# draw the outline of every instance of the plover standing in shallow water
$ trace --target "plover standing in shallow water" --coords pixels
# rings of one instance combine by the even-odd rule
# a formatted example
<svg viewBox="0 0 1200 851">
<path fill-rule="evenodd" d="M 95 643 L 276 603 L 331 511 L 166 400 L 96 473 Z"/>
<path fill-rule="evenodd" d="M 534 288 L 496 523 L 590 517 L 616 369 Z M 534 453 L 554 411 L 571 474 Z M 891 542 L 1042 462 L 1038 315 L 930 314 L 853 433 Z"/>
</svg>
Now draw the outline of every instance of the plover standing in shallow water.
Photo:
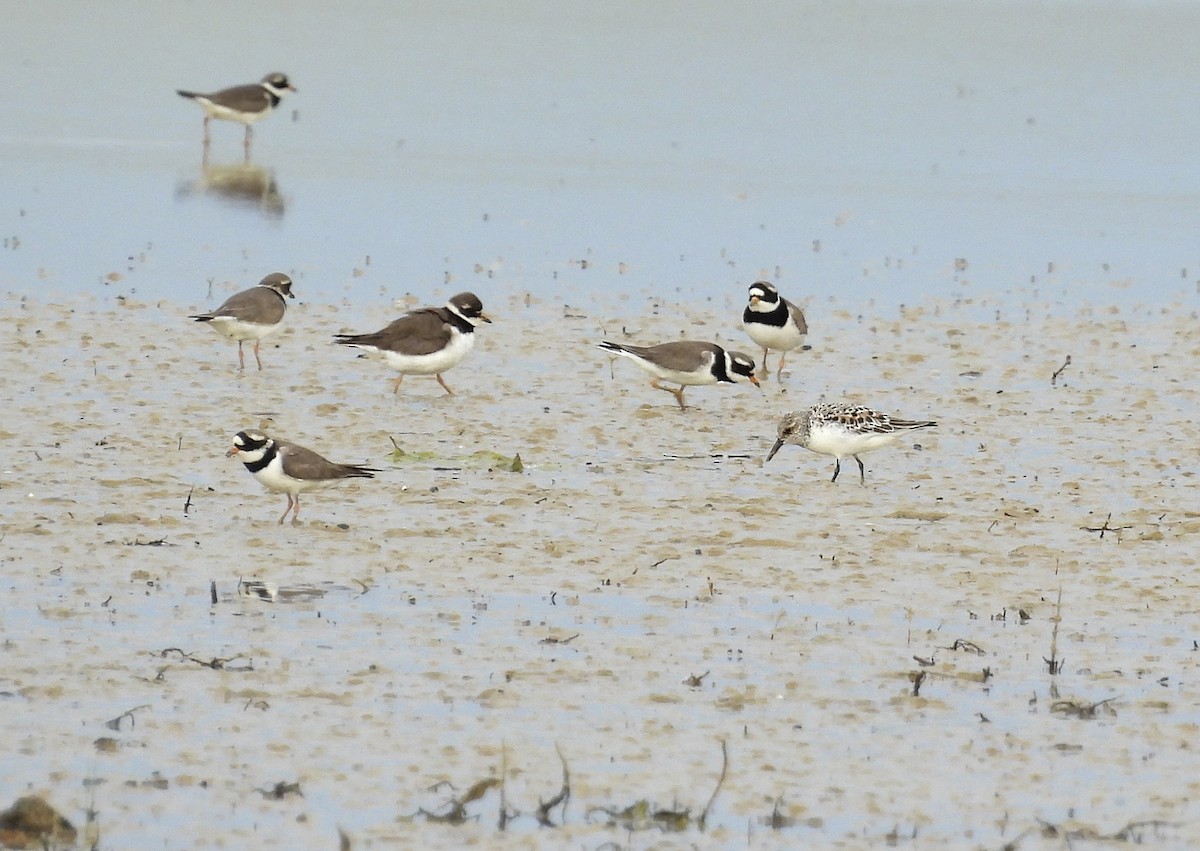
<svg viewBox="0 0 1200 851">
<path fill-rule="evenodd" d="M 598 345 L 603 350 L 627 357 L 655 378 L 651 382 L 653 387 L 673 394 L 682 410 L 686 408 L 683 397 L 684 387 L 713 384 L 720 382 L 735 383 L 739 377 L 746 378 L 758 387 L 759 383 L 754 374 L 755 362 L 743 353 L 728 351 L 713 343 L 690 341 L 674 341 L 647 347 L 630 346 L 605 341 Z M 659 380 L 679 384 L 679 389 L 662 386 Z"/>
<path fill-rule="evenodd" d="M 862 406 L 831 404 L 818 404 L 803 412 L 791 412 L 784 415 L 778 426 L 778 437 L 765 460 L 769 462 L 784 444 L 793 443 L 817 453 L 835 456 L 835 468 L 831 481 L 835 482 L 840 471 L 840 461 L 846 457 L 853 457 L 860 467 L 860 483 L 865 485 L 865 468 L 858 454 L 890 444 L 907 431 L 937 426 L 936 422 L 905 420 Z"/>
<path fill-rule="evenodd" d="M 285 297 L 295 299 L 291 289 L 294 282 L 284 273 L 273 273 L 264 277 L 257 286 L 233 295 L 214 311 L 188 317 L 196 321 L 207 323 L 217 332 L 230 339 L 237 340 L 240 369 L 244 369 L 244 354 L 242 346 L 245 340 L 254 339 L 254 354 L 260 371 L 262 367 L 259 351 L 260 339 L 280 329 L 286 310 Z"/>
<path fill-rule="evenodd" d="M 210 142 L 209 123 L 212 118 L 239 122 L 245 126 L 244 147 L 245 157 L 249 158 L 252 135 L 252 124 L 272 112 L 279 104 L 285 91 L 296 91 L 284 73 L 272 73 L 263 77 L 259 83 L 235 86 L 212 93 L 199 93 L 183 90 L 176 90 L 180 96 L 198 103 L 205 111 L 203 144 L 207 148 Z"/>
<path fill-rule="evenodd" d="M 761 377 L 765 379 L 769 372 L 767 362 L 768 350 L 780 351 L 777 380 L 781 379 L 787 353 L 803 346 L 808 329 L 803 311 L 796 305 L 782 298 L 776 288 L 770 283 L 759 281 L 751 285 L 748 290 L 749 300 L 743 314 L 743 325 L 746 332 L 755 343 L 762 347 L 763 359 Z"/>
<path fill-rule="evenodd" d="M 380 470 L 364 466 L 331 462 L 315 452 L 299 445 L 274 439 L 255 431 L 240 431 L 233 439 L 233 447 L 226 453 L 228 458 L 237 454 L 245 466 L 267 490 L 287 493 L 287 507 L 278 522 L 283 523 L 289 512 L 293 513 L 292 524 L 298 523 L 299 496 L 301 492 L 348 478 L 372 478 Z"/>
<path fill-rule="evenodd" d="M 493 322 L 484 312 L 480 299 L 474 293 L 464 292 L 452 297 L 445 307 L 419 309 L 402 316 L 378 332 L 366 334 L 335 334 L 335 342 L 364 350 L 385 359 L 389 366 L 401 373 L 394 384 L 394 394 L 398 392 L 405 375 L 436 375 L 438 383 L 451 395 L 455 395 L 442 378 L 442 373 L 459 363 L 474 346 L 474 328 L 481 322 Z"/>
</svg>

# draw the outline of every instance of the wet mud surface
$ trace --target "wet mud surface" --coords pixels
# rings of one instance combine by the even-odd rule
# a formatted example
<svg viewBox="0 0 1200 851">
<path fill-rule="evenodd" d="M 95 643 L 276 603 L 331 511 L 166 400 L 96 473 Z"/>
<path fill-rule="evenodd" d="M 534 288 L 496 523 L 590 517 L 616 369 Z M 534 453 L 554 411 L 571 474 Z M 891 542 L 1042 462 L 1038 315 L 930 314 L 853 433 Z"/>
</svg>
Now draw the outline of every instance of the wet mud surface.
<svg viewBox="0 0 1200 851">
<path fill-rule="evenodd" d="M 331 345 L 331 334 L 374 327 L 393 305 L 294 303 L 282 331 L 263 345 L 264 371 L 238 372 L 235 347 L 185 317 L 226 297 L 219 287 L 208 302 L 8 298 L 4 302 L 0 498 L 0 552 L 5 560 L 0 720 L 13 796 L 39 792 L 78 826 L 92 808 L 103 847 L 334 847 L 341 829 L 356 848 L 425 844 L 437 847 L 879 847 L 1048 847 L 1098 837 L 1185 845 L 1200 837 L 1194 752 L 1197 723 L 1197 392 L 1191 377 L 1200 339 L 1190 307 L 1046 306 L 1033 291 L 872 311 L 833 300 L 807 304 L 813 351 L 792 357 L 782 383 L 689 388 L 684 412 L 632 365 L 595 349 L 601 338 L 645 344 L 685 336 L 754 349 L 736 328 L 741 291 L 721 305 L 633 298 L 586 309 L 521 294 L 482 296 L 492 318 L 466 362 L 446 375 L 453 398 L 429 378 L 410 377 L 394 398 L 388 368 Z M 937 419 L 940 427 L 866 456 L 867 487 L 847 472 L 831 484 L 832 459 L 791 446 L 763 465 L 781 413 L 819 401 L 858 401 L 902 416 Z M 276 524 L 286 499 L 266 491 L 225 451 L 234 432 L 251 426 L 301 443 L 335 460 L 385 468 L 378 478 L 305 494 L 298 526 Z M 567 766 L 570 798 L 539 827 L 537 808 L 560 792 Z M 653 823 L 653 808 L 687 816 Z"/>
</svg>

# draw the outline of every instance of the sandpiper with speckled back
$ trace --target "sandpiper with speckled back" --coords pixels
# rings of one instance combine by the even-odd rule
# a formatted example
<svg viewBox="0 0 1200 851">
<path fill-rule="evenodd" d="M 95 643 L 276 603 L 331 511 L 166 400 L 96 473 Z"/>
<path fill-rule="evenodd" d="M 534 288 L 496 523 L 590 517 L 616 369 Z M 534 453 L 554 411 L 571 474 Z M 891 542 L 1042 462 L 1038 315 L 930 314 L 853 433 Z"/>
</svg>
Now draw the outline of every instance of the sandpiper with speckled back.
<svg viewBox="0 0 1200 851">
<path fill-rule="evenodd" d="M 865 485 L 865 468 L 858 454 L 890 444 L 904 433 L 919 429 L 935 427 L 938 423 L 931 421 L 906 420 L 862 406 L 838 404 L 817 404 L 806 411 L 786 413 L 778 424 L 777 439 L 765 459 L 769 462 L 784 445 L 789 443 L 801 446 L 817 453 L 835 456 L 835 468 L 831 481 L 836 482 L 840 469 L 840 461 L 846 457 L 853 457 L 860 469 L 860 483 Z"/>
</svg>

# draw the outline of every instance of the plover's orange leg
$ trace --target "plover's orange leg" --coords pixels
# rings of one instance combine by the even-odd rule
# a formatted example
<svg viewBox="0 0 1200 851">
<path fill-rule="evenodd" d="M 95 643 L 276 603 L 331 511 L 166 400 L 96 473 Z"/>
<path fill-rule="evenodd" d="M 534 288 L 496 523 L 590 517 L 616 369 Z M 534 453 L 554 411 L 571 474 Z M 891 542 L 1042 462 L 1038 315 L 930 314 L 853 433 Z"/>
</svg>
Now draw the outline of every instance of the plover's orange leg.
<svg viewBox="0 0 1200 851">
<path fill-rule="evenodd" d="M 674 395 L 681 409 L 687 409 L 683 398 L 684 388 L 682 385 L 677 389 L 660 385 L 658 378 L 652 380 L 651 385 L 657 389 L 669 392 Z"/>
</svg>

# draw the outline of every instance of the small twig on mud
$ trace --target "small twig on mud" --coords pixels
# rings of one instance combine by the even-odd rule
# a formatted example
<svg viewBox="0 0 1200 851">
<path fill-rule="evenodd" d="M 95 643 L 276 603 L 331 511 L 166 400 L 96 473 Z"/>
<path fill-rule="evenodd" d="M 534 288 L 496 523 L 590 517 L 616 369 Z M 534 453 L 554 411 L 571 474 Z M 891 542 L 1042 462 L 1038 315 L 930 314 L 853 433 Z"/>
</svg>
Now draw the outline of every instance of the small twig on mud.
<svg viewBox="0 0 1200 851">
<path fill-rule="evenodd" d="M 192 495 L 194 491 L 194 486 L 192 486 L 185 500 L 185 503 L 183 508 L 183 512 L 186 516 L 188 513 L 192 504 Z"/>
<path fill-rule="evenodd" d="M 566 645 L 581 635 L 577 633 L 562 639 L 551 636 L 544 638 L 539 641 L 539 644 L 546 645 Z"/>
<path fill-rule="evenodd" d="M 1113 527 L 1108 524 L 1111 519 L 1111 512 L 1109 512 L 1103 524 L 1098 527 L 1081 527 L 1083 530 L 1091 532 L 1098 532 L 1102 540 L 1106 531 L 1107 532 L 1117 533 L 1119 541 L 1119 533 L 1124 530 L 1132 528 L 1131 525 Z"/>
<path fill-rule="evenodd" d="M 1059 700 L 1051 704 L 1050 711 L 1054 713 L 1059 713 L 1082 719 L 1095 719 L 1101 709 L 1106 709 L 1109 714 L 1115 715 L 1114 711 L 1106 705 L 1118 698 L 1113 697 L 1093 703 L 1086 703 L 1075 700 Z"/>
<path fill-rule="evenodd" d="M 947 649 L 953 651 L 958 651 L 960 650 L 981 656 L 986 655 L 983 649 L 973 642 L 961 638 L 955 640 L 953 644 Z"/>
<path fill-rule="evenodd" d="M 565 824 L 565 815 L 570 796 L 570 781 L 568 767 L 560 747 L 556 743 L 556 748 L 562 767 L 562 785 L 558 794 L 543 803 L 540 799 L 536 814 L 539 825 L 547 827 L 555 827 L 550 818 L 550 810 L 561 804 L 562 808 L 560 815 L 561 823 Z"/>
<path fill-rule="evenodd" d="M 180 661 L 189 661 L 216 670 L 235 670 L 240 671 L 253 670 L 252 662 L 243 667 L 233 668 L 227 668 L 228 663 L 235 660 L 244 658 L 241 653 L 229 658 L 214 657 L 208 660 L 198 658 L 176 647 L 165 648 L 157 654 L 164 658 L 171 653 L 178 654 Z"/>
<path fill-rule="evenodd" d="M 727 740 L 721 739 L 722 765 L 722 769 L 716 785 L 708 801 L 697 822 L 698 826 L 701 831 L 705 830 L 707 817 L 711 809 L 726 778 L 728 769 L 728 763 Z"/>
<path fill-rule="evenodd" d="M 1052 675 L 1057 675 L 1061 670 L 1066 659 L 1057 659 L 1057 638 L 1059 626 L 1061 619 L 1062 587 L 1060 586 L 1057 598 L 1055 616 L 1054 614 L 1053 623 L 1050 652 L 1050 657 L 1044 659 L 1048 666 L 1048 672 Z"/>
<path fill-rule="evenodd" d="M 501 768 L 499 786 L 499 807 L 498 828 L 502 833 L 506 828 L 507 822 L 509 818 L 509 814 L 507 809 L 506 796 L 507 758 L 507 748 L 506 743 L 502 742 L 502 747 Z"/>
<path fill-rule="evenodd" d="M 119 731 L 123 719 L 128 718 L 130 722 L 131 727 L 135 726 L 135 718 L 133 713 L 141 710 L 150 708 L 150 704 L 144 704 L 125 711 L 111 720 L 105 722 L 106 727 L 113 730 Z"/>
<path fill-rule="evenodd" d="M 1065 359 L 1064 363 L 1052 374 L 1052 386 L 1056 386 L 1057 380 L 1059 377 L 1072 362 L 1071 356 L 1068 354 Z"/>
</svg>

